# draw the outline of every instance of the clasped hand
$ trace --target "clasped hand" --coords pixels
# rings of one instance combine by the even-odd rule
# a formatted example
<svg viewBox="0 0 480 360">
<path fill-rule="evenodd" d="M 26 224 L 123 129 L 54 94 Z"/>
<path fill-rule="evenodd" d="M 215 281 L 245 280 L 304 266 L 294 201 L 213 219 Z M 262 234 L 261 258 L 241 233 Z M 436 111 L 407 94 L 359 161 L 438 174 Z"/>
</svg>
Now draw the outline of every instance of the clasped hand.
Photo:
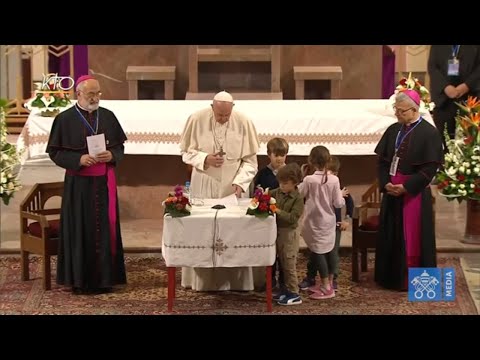
<svg viewBox="0 0 480 360">
<path fill-rule="evenodd" d="M 466 94 L 469 90 L 468 86 L 464 83 L 461 84 L 457 86 L 449 85 L 445 87 L 444 92 L 448 97 L 452 99 L 456 99 L 460 98 Z"/>
<path fill-rule="evenodd" d="M 206 168 L 207 168 L 211 166 L 213 167 L 217 167 L 217 168 L 222 166 L 224 162 L 224 158 L 219 151 L 218 153 L 212 154 L 207 155 L 207 156 L 205 159 Z"/>
<path fill-rule="evenodd" d="M 85 154 L 81 156 L 80 161 L 80 165 L 88 167 L 94 165 L 97 163 L 103 163 L 110 162 L 113 158 L 113 156 L 109 149 L 98 154 L 94 157 L 88 154 Z"/>
<path fill-rule="evenodd" d="M 394 196 L 398 196 L 397 197 L 405 193 L 406 191 L 403 185 L 401 184 L 393 185 L 392 183 L 388 183 L 385 187 L 387 194 Z"/>
</svg>

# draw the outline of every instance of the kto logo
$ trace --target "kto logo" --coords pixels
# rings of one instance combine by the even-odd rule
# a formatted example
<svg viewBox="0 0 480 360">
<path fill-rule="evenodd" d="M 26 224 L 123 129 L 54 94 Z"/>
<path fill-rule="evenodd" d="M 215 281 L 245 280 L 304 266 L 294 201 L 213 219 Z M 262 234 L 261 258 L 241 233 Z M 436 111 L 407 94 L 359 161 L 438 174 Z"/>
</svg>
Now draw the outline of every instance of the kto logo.
<svg viewBox="0 0 480 360">
<path fill-rule="evenodd" d="M 74 79 L 70 77 L 66 76 L 60 76 L 56 73 L 51 73 L 47 74 L 43 74 L 43 79 L 41 83 L 39 83 L 39 91 L 67 91 L 71 90 L 74 86 Z"/>
<path fill-rule="evenodd" d="M 409 278 L 408 297 L 409 301 L 455 301 L 455 272 L 453 268 L 409 268 Z"/>
</svg>

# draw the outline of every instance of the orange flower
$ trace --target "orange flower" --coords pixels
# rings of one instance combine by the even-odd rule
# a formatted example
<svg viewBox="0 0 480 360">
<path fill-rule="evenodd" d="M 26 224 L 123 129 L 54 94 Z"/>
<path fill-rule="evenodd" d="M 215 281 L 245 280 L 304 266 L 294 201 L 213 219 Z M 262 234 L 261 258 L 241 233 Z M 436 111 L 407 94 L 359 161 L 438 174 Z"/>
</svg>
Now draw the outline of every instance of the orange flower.
<svg viewBox="0 0 480 360">
<path fill-rule="evenodd" d="M 469 96 L 467 100 L 466 108 L 472 109 L 478 106 L 480 106 L 480 101 L 477 100 L 477 97 Z"/>
<path fill-rule="evenodd" d="M 177 198 L 175 197 L 169 196 L 171 197 L 169 197 L 164 201 L 167 203 L 173 203 L 177 201 Z"/>
<path fill-rule="evenodd" d="M 471 113 L 470 116 L 472 123 L 478 127 L 480 124 L 480 113 L 474 113 L 476 114 Z"/>
<path fill-rule="evenodd" d="M 275 204 L 271 204 L 273 205 L 270 205 L 270 209 L 272 212 L 276 212 L 277 208 Z"/>
</svg>

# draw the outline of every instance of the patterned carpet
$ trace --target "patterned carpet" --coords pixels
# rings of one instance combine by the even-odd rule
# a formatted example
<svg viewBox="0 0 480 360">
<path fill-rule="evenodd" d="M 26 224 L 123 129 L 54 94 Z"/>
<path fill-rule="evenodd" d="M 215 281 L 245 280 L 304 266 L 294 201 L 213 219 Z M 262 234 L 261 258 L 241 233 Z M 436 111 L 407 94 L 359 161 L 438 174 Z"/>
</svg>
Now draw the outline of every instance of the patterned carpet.
<svg viewBox="0 0 480 360">
<path fill-rule="evenodd" d="M 83 314 L 87 315 L 106 314 L 133 315 L 156 314 L 167 314 L 167 275 L 164 263 L 159 257 L 131 256 L 126 257 L 128 285 L 108 294 L 94 295 L 73 295 L 69 289 L 57 286 L 53 279 L 51 291 L 43 291 L 39 274 L 41 262 L 38 258 L 32 258 L 30 266 L 32 280 L 25 282 L 20 281 L 20 258 L 15 256 L 0 256 L 0 314 Z M 303 315 L 318 314 L 380 315 L 395 314 L 399 315 L 422 314 L 431 315 L 478 314 L 468 289 L 458 258 L 439 258 L 439 267 L 454 267 L 456 271 L 456 302 L 434 302 L 420 303 L 408 302 L 407 293 L 384 290 L 377 287 L 372 280 L 372 273 L 364 274 L 361 282 L 357 284 L 350 281 L 350 258 L 342 258 L 338 292 L 335 298 L 321 301 L 311 300 L 304 296 L 302 305 L 294 306 L 273 306 L 273 314 Z M 253 292 L 235 292 L 201 293 L 180 289 L 180 271 L 177 271 L 177 291 L 174 309 L 174 314 L 266 314 L 265 293 Z M 301 254 L 299 258 L 299 278 L 303 277 L 307 259 Z M 52 260 L 52 270 L 55 274 L 55 264 Z"/>
</svg>

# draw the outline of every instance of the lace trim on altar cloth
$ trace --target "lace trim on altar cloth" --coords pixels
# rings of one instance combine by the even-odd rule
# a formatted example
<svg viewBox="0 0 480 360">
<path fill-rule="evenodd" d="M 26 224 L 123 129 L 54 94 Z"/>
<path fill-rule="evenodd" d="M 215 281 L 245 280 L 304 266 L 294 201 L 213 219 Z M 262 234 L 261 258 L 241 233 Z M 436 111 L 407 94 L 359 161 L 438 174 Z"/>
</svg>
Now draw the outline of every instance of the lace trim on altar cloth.
<svg viewBox="0 0 480 360">
<path fill-rule="evenodd" d="M 278 137 L 282 137 L 290 144 L 312 144 L 345 143 L 355 144 L 366 143 L 375 143 L 379 141 L 382 135 L 381 133 L 365 134 L 351 134 L 347 133 L 331 134 L 284 134 L 269 133 L 265 134 L 259 134 L 258 136 L 261 143 L 267 143 L 271 138 Z M 181 134 L 165 133 L 155 133 L 135 132 L 131 133 L 127 132 L 126 134 L 128 139 L 127 142 L 132 143 L 180 143 Z M 47 143 L 48 141 L 49 135 L 45 134 L 39 135 L 32 135 L 25 139 L 25 143 L 29 145 Z"/>
</svg>

